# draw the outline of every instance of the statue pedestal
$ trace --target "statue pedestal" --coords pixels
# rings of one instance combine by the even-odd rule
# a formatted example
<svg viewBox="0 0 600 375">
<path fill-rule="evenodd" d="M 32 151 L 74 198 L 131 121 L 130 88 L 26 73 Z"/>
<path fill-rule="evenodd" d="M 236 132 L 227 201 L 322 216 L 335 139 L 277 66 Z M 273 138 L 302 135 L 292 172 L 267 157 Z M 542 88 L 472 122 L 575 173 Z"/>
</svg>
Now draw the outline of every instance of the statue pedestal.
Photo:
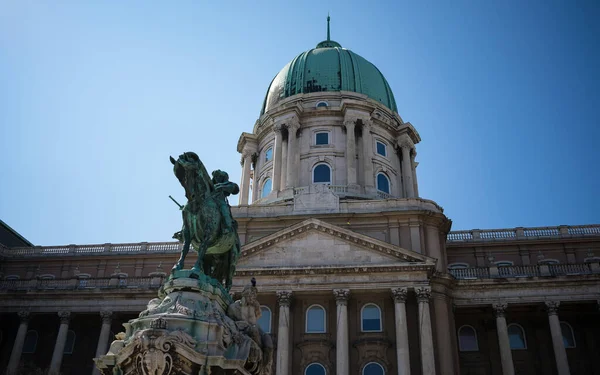
<svg viewBox="0 0 600 375">
<path fill-rule="evenodd" d="M 242 322 L 236 322 L 227 315 L 228 308 L 233 302 L 231 297 L 221 285 L 203 274 L 197 279 L 189 278 L 191 271 L 176 271 L 159 290 L 159 297 L 150 301 L 147 310 L 140 313 L 139 317 L 124 324 L 126 331 L 120 338 L 112 343 L 109 352 L 105 355 L 95 359 L 97 366 L 103 375 L 118 375 L 131 373 L 161 375 L 198 374 L 209 374 L 213 375 L 238 374 L 249 375 L 270 374 L 260 344 L 247 333 Z"/>
</svg>

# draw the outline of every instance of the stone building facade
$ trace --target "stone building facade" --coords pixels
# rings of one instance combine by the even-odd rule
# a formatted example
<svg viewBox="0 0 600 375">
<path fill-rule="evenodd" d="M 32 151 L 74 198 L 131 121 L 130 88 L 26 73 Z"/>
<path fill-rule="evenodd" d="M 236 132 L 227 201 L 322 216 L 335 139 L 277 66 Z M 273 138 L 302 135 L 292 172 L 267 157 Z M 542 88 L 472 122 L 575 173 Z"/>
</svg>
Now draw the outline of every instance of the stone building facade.
<svg viewBox="0 0 600 375">
<path fill-rule="evenodd" d="M 416 128 L 398 115 L 392 91 L 380 71 L 368 61 L 328 39 L 293 59 L 274 79 L 267 92 L 261 114 L 251 133 L 242 133 L 237 146 L 243 166 L 239 205 L 232 208 L 243 248 L 232 290 L 238 293 L 251 276 L 257 279 L 262 307 L 261 326 L 275 338 L 277 375 L 483 374 L 600 374 L 597 362 L 600 351 L 600 225 L 460 231 L 451 231 L 451 222 L 437 203 L 420 197 L 417 179 L 416 145 L 421 141 Z M 38 368 L 64 374 L 94 374 L 92 358 L 104 353 L 123 322 L 135 317 L 155 295 L 182 247 L 177 243 L 144 243 L 52 246 L 2 246 L 0 257 L 0 368 L 12 374 Z"/>
</svg>

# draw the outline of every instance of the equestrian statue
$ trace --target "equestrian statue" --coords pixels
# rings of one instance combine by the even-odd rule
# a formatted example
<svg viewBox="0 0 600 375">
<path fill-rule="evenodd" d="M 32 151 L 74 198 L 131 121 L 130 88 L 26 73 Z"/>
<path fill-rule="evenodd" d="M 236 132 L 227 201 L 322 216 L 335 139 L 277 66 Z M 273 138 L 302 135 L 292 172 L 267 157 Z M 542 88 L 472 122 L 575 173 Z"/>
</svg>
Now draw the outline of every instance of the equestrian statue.
<svg viewBox="0 0 600 375">
<path fill-rule="evenodd" d="M 194 152 L 185 152 L 176 159 L 170 157 L 175 175 L 185 190 L 187 203 L 181 207 L 183 219 L 183 229 L 172 236 L 184 244 L 179 259 L 172 269 L 173 272 L 183 269 L 185 258 L 191 247 L 198 252 L 198 257 L 192 269 L 192 277 L 199 276 L 202 272 L 220 282 L 225 284 L 226 290 L 230 290 L 237 260 L 240 254 L 240 244 L 237 232 L 237 223 L 232 217 L 230 207 L 227 200 L 228 195 L 240 193 L 238 185 L 230 181 L 227 173 L 220 170 L 213 171 L 211 178 L 202 162 Z"/>
</svg>

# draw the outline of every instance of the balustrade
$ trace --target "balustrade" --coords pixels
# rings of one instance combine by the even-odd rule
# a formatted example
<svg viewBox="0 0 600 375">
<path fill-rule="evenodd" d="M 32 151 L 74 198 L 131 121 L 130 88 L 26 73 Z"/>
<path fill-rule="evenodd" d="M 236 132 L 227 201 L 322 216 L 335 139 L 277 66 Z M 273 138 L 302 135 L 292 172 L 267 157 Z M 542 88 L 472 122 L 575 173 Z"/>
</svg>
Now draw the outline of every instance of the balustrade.
<svg viewBox="0 0 600 375">
<path fill-rule="evenodd" d="M 32 290 L 41 289 L 46 290 L 50 289 L 65 290 L 77 289 L 80 290 L 118 288 L 124 288 L 122 287 L 141 289 L 157 288 L 160 286 L 151 284 L 152 277 L 131 277 L 120 279 L 124 281 L 116 285 L 110 285 L 111 278 L 83 278 L 73 282 L 77 279 L 41 279 L 36 281 L 36 279 L 28 280 L 4 280 L 0 281 L 0 290 Z"/>
<path fill-rule="evenodd" d="M 593 274 L 593 271 L 589 264 L 554 264 L 550 265 L 507 266 L 497 267 L 498 273 L 497 275 L 490 274 L 490 267 L 478 267 L 454 269 L 449 269 L 448 272 L 458 280 L 488 279 L 491 278 L 507 278 L 530 277 L 558 276 L 581 275 Z M 542 274 L 541 267 L 548 267 L 549 273 Z"/>
</svg>

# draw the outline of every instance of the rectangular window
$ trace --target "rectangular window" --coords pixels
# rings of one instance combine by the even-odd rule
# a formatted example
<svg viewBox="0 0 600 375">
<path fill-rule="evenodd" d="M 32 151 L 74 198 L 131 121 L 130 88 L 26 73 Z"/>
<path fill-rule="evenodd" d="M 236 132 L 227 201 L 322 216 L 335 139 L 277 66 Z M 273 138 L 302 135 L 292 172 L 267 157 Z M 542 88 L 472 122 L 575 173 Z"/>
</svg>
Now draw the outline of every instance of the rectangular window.
<svg viewBox="0 0 600 375">
<path fill-rule="evenodd" d="M 377 154 L 381 155 L 382 156 L 387 156 L 386 147 L 387 146 L 383 143 L 378 141 L 376 143 L 376 148 Z"/>
<path fill-rule="evenodd" d="M 315 144 L 318 145 L 328 145 L 329 143 L 329 133 L 327 132 L 319 132 L 321 133 L 316 133 L 316 140 Z"/>
</svg>

